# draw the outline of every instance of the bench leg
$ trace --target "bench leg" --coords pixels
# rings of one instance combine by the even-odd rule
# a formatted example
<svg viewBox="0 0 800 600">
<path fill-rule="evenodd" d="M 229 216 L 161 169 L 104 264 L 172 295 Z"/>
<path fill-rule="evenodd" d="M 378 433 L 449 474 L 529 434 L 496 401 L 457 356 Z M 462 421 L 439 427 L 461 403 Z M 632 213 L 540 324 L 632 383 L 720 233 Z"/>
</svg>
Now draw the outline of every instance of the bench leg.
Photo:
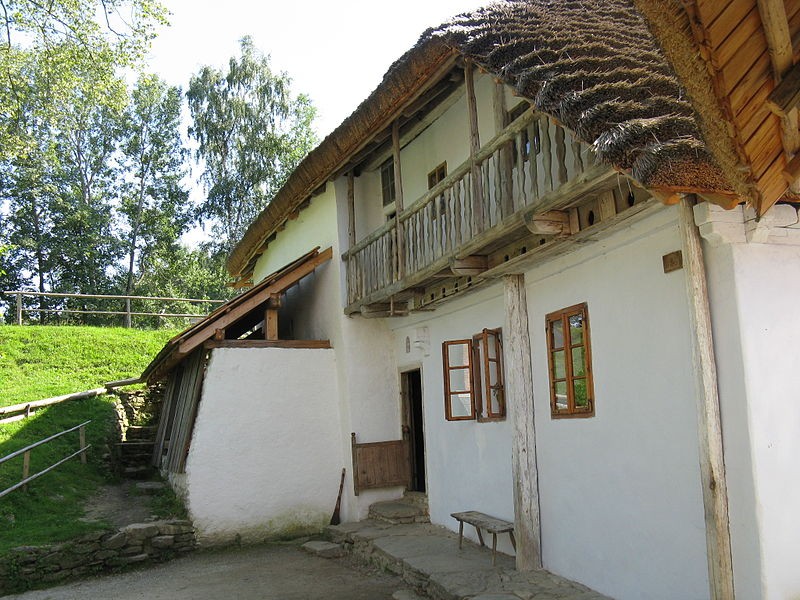
<svg viewBox="0 0 800 600">
<path fill-rule="evenodd" d="M 497 538 L 497 534 L 493 532 L 492 557 L 492 565 L 495 566 L 496 564 L 496 554 Z"/>
<path fill-rule="evenodd" d="M 514 533 L 513 531 L 509 531 L 510 539 L 513 548 L 516 552 L 516 543 Z"/>
<path fill-rule="evenodd" d="M 481 547 L 485 546 L 485 545 L 481 531 L 481 529 L 477 526 L 475 526 L 476 531 L 480 542 Z"/>
<path fill-rule="evenodd" d="M 463 528 L 464 524 L 463 521 L 459 521 L 459 549 L 463 548 L 462 547 L 463 533 Z"/>
</svg>

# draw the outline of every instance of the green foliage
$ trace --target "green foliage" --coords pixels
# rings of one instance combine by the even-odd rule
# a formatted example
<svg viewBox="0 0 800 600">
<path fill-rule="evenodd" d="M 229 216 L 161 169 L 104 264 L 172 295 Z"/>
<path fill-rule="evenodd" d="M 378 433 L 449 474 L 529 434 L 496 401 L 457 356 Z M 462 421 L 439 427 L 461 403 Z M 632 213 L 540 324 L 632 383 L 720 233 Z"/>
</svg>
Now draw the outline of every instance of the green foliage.
<svg viewBox="0 0 800 600">
<path fill-rule="evenodd" d="M 87 464 L 83 464 L 75 457 L 30 483 L 27 491 L 17 490 L 0 500 L 0 553 L 21 545 L 32 545 L 62 541 L 83 533 L 103 527 L 102 523 L 81 522 L 84 502 L 98 486 L 108 479 L 108 471 L 101 459 L 113 430 L 114 411 L 112 399 L 100 397 L 51 406 L 22 421 L 0 425 L 0 456 L 4 456 L 38 441 L 88 420 L 93 420 L 86 428 L 87 443 L 93 445 L 87 452 Z M 74 431 L 31 451 L 31 474 L 38 472 L 76 451 L 78 447 L 78 432 Z M 0 465 L 0 489 L 5 489 L 21 479 L 22 458 L 18 457 Z"/>
<path fill-rule="evenodd" d="M 286 73 L 273 73 L 268 58 L 257 50 L 248 36 L 241 40 L 241 57 L 231 57 L 227 73 L 207 66 L 192 77 L 187 95 L 193 123 L 188 132 L 198 142 L 197 156 L 204 164 L 203 180 L 208 196 L 199 211 L 199 216 L 210 221 L 221 249 L 229 251 L 241 237 L 249 224 L 262 210 L 282 185 L 290 173 L 316 142 L 311 126 L 315 113 L 309 98 L 303 95 L 293 96 L 290 89 L 291 80 Z"/>
<path fill-rule="evenodd" d="M 183 146 L 180 133 L 181 89 L 169 86 L 157 77 L 151 75 L 140 77 L 132 93 L 132 100 L 123 117 L 122 124 L 122 161 L 130 178 L 122 184 L 122 199 L 119 212 L 128 230 L 125 241 L 125 249 L 127 256 L 127 272 L 124 289 L 126 296 L 134 292 L 134 274 L 137 266 L 147 262 L 150 255 L 169 252 L 188 225 L 190 217 L 187 207 L 188 193 L 181 184 L 185 171 L 186 150 Z"/>
<path fill-rule="evenodd" d="M 96 388 L 105 382 L 138 376 L 170 337 L 175 336 L 176 330 L 163 330 L 147 331 L 116 328 L 71 327 L 1 326 L 0 331 L 0 407 Z"/>
</svg>

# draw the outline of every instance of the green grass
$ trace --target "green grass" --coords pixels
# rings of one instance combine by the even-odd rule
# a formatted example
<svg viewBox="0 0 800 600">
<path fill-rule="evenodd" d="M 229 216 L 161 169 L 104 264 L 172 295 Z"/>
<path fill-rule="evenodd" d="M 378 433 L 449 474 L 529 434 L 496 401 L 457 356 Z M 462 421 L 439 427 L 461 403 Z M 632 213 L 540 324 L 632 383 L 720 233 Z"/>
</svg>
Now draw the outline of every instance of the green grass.
<svg viewBox="0 0 800 600">
<path fill-rule="evenodd" d="M 30 483 L 27 491 L 17 490 L 0 499 L 0 554 L 14 547 L 62 541 L 102 526 L 102 524 L 81 522 L 85 501 L 99 485 L 111 478 L 106 465 L 101 459 L 113 431 L 114 413 L 113 398 L 103 396 L 77 401 L 69 401 L 41 409 L 28 419 L 0 425 L 0 457 L 87 420 L 93 420 L 87 428 L 88 461 L 85 465 L 76 457 Z M 173 330 L 147 331 L 110 328 L 70 327 L 0 326 L 0 407 L 98 387 L 108 381 L 138 376 L 165 342 L 177 332 Z M 37 472 L 78 449 L 78 432 L 74 431 L 31 451 L 31 473 Z M 0 491 L 21 480 L 22 457 L 0 464 Z"/>
<path fill-rule="evenodd" d="M 77 401 L 66 402 L 43 409 L 28 419 L 0 426 L 0 456 L 6 456 L 12 452 L 53 434 L 91 419 L 86 431 L 87 442 L 93 446 L 87 452 L 87 464 L 82 464 L 77 456 L 29 484 L 27 491 L 19 489 L 0 499 L 0 555 L 11 548 L 22 545 L 35 545 L 66 540 L 82 533 L 99 528 L 102 524 L 82 522 L 84 502 L 99 485 L 109 479 L 108 471 L 101 458 L 113 428 L 114 411 L 113 400 L 105 396 Z M 79 449 L 76 431 L 31 450 L 30 474 L 38 472 Z M 0 465 L 0 491 L 21 480 L 22 458 L 18 456 Z"/>
<path fill-rule="evenodd" d="M 177 334 L 176 330 L 138 330 L 134 329 L 64 326 L 17 326 L 1 325 L 0 330 L 0 406 L 6 406 L 99 387 L 105 382 L 139 376 L 150 361 L 171 336 Z"/>
</svg>

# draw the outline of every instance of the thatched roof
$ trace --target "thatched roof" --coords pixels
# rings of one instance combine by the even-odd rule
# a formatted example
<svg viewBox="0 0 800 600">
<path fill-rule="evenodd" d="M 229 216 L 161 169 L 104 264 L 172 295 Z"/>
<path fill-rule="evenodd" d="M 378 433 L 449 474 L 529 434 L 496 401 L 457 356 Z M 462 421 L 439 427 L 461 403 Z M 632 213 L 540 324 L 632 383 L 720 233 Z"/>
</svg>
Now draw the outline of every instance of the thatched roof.
<svg viewBox="0 0 800 600">
<path fill-rule="evenodd" d="M 272 235 L 289 214 L 338 169 L 360 145 L 386 127 L 397 110 L 454 54 L 467 57 L 512 87 L 540 111 L 550 115 L 575 132 L 582 141 L 593 144 L 600 158 L 633 176 L 645 186 L 678 191 L 704 191 L 730 193 L 732 189 L 703 142 L 692 106 L 632 0 L 506 0 L 456 18 L 424 33 L 417 44 L 391 66 L 378 88 L 300 164 L 270 205 L 251 226 L 228 260 L 228 270 L 235 276 L 246 272 L 267 238 Z"/>
</svg>

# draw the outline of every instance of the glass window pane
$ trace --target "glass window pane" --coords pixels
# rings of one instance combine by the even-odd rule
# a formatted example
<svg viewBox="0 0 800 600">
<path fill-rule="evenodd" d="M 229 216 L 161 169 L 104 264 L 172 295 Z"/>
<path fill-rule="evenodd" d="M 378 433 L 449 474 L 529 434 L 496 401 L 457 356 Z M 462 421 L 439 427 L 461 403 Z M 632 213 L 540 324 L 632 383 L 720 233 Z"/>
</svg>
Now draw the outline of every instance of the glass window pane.
<svg viewBox="0 0 800 600">
<path fill-rule="evenodd" d="M 504 415 L 504 405 L 503 388 L 492 387 L 489 400 L 490 404 L 490 411 L 491 415 L 495 416 Z"/>
<path fill-rule="evenodd" d="M 562 348 L 564 344 L 563 337 L 563 324 L 561 320 L 556 321 L 551 321 L 551 348 L 556 349 Z"/>
<path fill-rule="evenodd" d="M 469 369 L 454 369 L 449 371 L 450 383 L 450 392 L 468 392 L 472 389 L 470 384 Z"/>
<path fill-rule="evenodd" d="M 583 344 L 584 319 L 582 313 L 577 315 L 573 315 L 569 317 L 570 335 L 571 344 L 574 345 Z"/>
<path fill-rule="evenodd" d="M 460 394 L 451 394 L 450 401 L 451 417 L 462 417 L 471 416 L 473 411 L 472 410 L 471 396 L 467 393 Z"/>
<path fill-rule="evenodd" d="M 581 346 L 572 349 L 572 361 L 573 377 L 580 377 L 585 376 L 585 348 Z"/>
<path fill-rule="evenodd" d="M 576 409 L 585 409 L 589 407 L 589 400 L 587 392 L 586 379 L 582 378 L 583 379 L 574 379 L 573 384 L 574 400 Z"/>
<path fill-rule="evenodd" d="M 486 341 L 487 349 L 487 354 L 489 358 L 493 360 L 497 358 L 497 336 L 492 332 L 487 332 Z"/>
<path fill-rule="evenodd" d="M 565 357 L 565 350 L 560 350 L 552 353 L 553 359 L 553 371 L 554 379 L 562 379 L 566 378 Z"/>
<path fill-rule="evenodd" d="M 565 381 L 555 382 L 556 409 L 561 410 L 565 410 L 568 408 L 567 393 L 567 386 Z"/>
<path fill-rule="evenodd" d="M 468 343 L 448 344 L 448 365 L 451 367 L 465 367 L 469 365 L 469 357 L 470 347 Z"/>
</svg>

